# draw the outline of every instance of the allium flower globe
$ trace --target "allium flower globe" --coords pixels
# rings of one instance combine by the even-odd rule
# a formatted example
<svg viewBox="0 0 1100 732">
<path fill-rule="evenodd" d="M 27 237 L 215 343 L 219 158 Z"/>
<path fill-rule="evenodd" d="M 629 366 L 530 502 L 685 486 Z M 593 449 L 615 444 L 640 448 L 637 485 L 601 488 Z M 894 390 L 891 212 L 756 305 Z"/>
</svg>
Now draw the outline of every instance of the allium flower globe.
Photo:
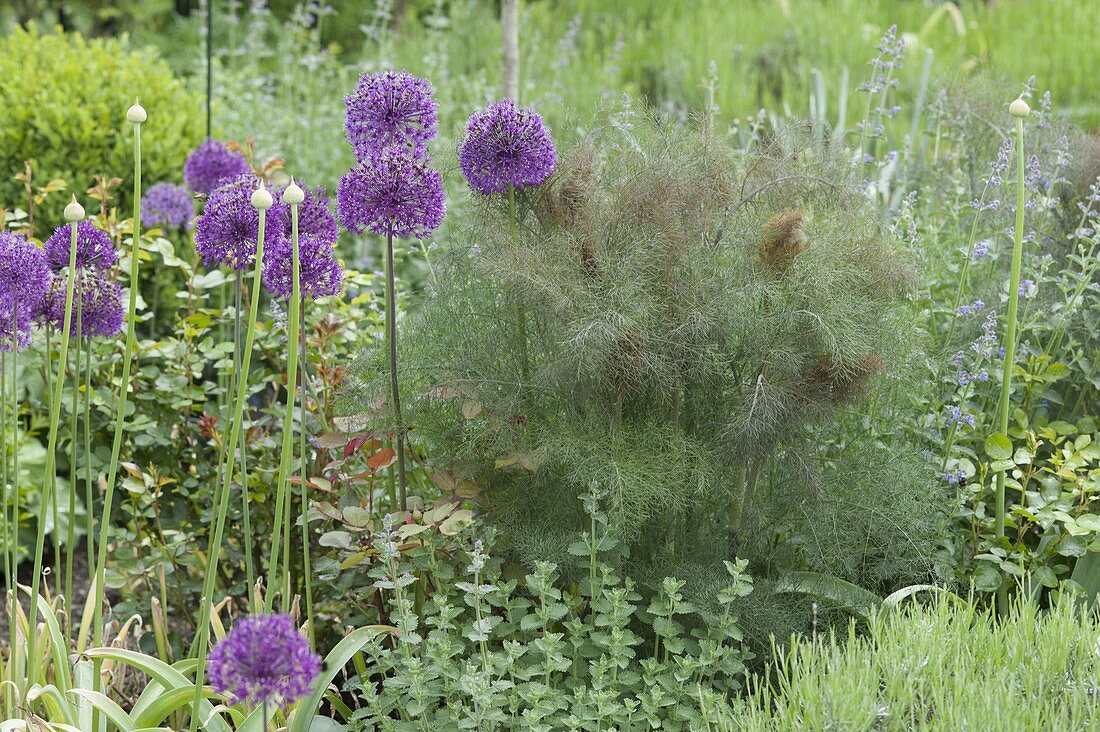
<svg viewBox="0 0 1100 732">
<path fill-rule="evenodd" d="M 368 161 L 360 162 L 341 178 L 337 190 L 337 210 L 344 227 L 358 234 L 366 230 L 378 234 L 405 237 L 425 238 L 441 224 L 445 211 L 444 194 L 440 174 L 429 166 L 428 161 L 395 148 L 389 148 Z"/>
<path fill-rule="evenodd" d="M 6 230 L 0 230 L 0 330 L 10 324 L 11 314 L 16 311 L 23 314 L 31 315 L 37 311 L 50 286 L 51 275 L 44 251 L 28 241 L 20 234 Z"/>
<path fill-rule="evenodd" d="M 213 686 L 230 697 L 233 703 L 289 705 L 311 692 L 310 687 L 321 668 L 321 659 L 310 650 L 308 642 L 297 630 L 290 615 L 259 615 L 239 619 L 229 634 L 214 648 L 209 657 L 209 679 Z"/>
<path fill-rule="evenodd" d="M 71 337 L 76 338 L 78 331 L 82 338 L 108 338 L 121 333 L 125 322 L 125 311 L 122 288 L 115 282 L 107 279 L 102 272 L 80 272 L 74 288 L 74 303 L 70 321 Z M 63 329 L 67 283 L 65 278 L 58 277 L 53 280 L 52 285 L 42 304 L 41 315 L 43 320 L 59 330 Z"/>
<path fill-rule="evenodd" d="M 0 230 L 0 351 L 21 350 L 30 344 L 33 321 L 49 289 L 52 277 L 43 251 L 19 234 L 5 230 Z"/>
<path fill-rule="evenodd" d="M 334 246 L 339 236 L 339 230 L 336 220 L 331 211 L 330 204 L 326 191 L 323 187 L 310 188 L 302 186 L 305 196 L 303 202 L 298 206 L 299 212 L 299 235 L 304 236 L 310 236 Z M 291 218 L 288 205 L 283 220 L 283 234 L 289 242 L 292 231 Z M 272 194 L 278 200 L 282 200 L 281 191 L 276 191 Z"/>
<path fill-rule="evenodd" d="M 221 185 L 224 180 L 235 178 L 250 172 L 250 167 L 244 155 L 228 149 L 225 144 L 208 138 L 190 154 L 184 165 L 183 173 L 186 184 L 196 193 L 209 194 Z"/>
<path fill-rule="evenodd" d="M 321 238 L 303 233 L 299 238 L 299 272 L 302 299 L 338 295 L 343 276 L 341 268 L 335 257 L 332 245 Z M 292 240 L 281 239 L 273 244 L 270 253 L 265 253 L 262 276 L 264 286 L 274 297 L 288 300 L 293 294 L 293 279 Z"/>
<path fill-rule="evenodd" d="M 460 167 L 465 177 L 476 191 L 486 195 L 506 192 L 510 185 L 520 189 L 542 183 L 550 176 L 556 166 L 556 149 L 540 115 L 531 110 L 517 107 L 514 101 L 505 99 L 471 115 L 459 153 Z"/>
<path fill-rule="evenodd" d="M 430 82 L 405 72 L 389 71 L 372 75 L 363 74 L 360 78 L 355 92 L 345 97 L 347 113 L 345 126 L 348 140 L 360 160 L 368 158 L 386 148 L 396 146 L 408 149 L 416 155 L 424 155 L 427 143 L 436 136 L 438 123 L 436 103 Z"/>
<path fill-rule="evenodd" d="M 77 223 L 76 264 L 77 270 L 96 269 L 108 269 L 114 265 L 117 260 L 117 254 L 110 237 L 107 233 L 95 227 L 90 220 L 85 219 Z M 58 227 L 45 243 L 46 255 L 50 266 L 55 272 L 67 268 L 70 260 L 71 238 L 71 229 L 69 223 Z"/>
<path fill-rule="evenodd" d="M 254 263 L 257 248 L 259 213 L 251 204 L 251 197 L 259 183 L 259 179 L 249 173 L 228 181 L 212 193 L 206 203 L 203 214 L 198 218 L 195 236 L 196 251 L 202 256 L 205 268 L 214 268 L 223 264 L 239 271 L 247 269 Z M 274 204 L 266 213 L 265 248 L 271 246 L 283 236 L 283 219 L 288 208 L 276 199 Z"/>
<path fill-rule="evenodd" d="M 148 225 L 163 225 L 170 228 L 191 227 L 195 212 L 194 199 L 191 193 L 185 186 L 168 183 L 158 183 L 149 188 L 141 201 L 141 214 L 144 223 Z"/>
</svg>

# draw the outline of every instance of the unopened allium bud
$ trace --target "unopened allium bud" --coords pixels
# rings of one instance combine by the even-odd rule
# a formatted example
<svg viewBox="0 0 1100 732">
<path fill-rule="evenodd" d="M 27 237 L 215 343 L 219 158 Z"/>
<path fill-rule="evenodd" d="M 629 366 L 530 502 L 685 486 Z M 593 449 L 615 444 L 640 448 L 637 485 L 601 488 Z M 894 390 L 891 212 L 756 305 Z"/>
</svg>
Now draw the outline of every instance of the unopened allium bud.
<svg viewBox="0 0 1100 732">
<path fill-rule="evenodd" d="M 289 205 L 299 205 L 304 201 L 305 197 L 303 189 L 294 182 L 293 177 L 289 186 L 284 191 L 282 197 L 283 202 Z"/>
<path fill-rule="evenodd" d="M 270 192 L 267 189 L 261 180 L 258 187 L 251 195 L 251 205 L 258 210 L 266 210 L 271 208 L 274 204 L 274 200 Z"/>
<path fill-rule="evenodd" d="M 147 119 L 147 111 L 142 107 L 137 99 L 135 99 L 135 103 L 130 107 L 128 109 L 126 113 L 126 120 L 134 124 L 139 124 L 144 123 Z"/>
<path fill-rule="evenodd" d="M 1026 118 L 1030 112 L 1030 108 L 1026 101 L 1021 96 L 1011 103 L 1009 110 L 1011 115 L 1020 118 Z"/>
<path fill-rule="evenodd" d="M 85 209 L 78 203 L 74 194 L 70 203 L 64 208 L 64 217 L 67 222 L 75 222 L 84 219 L 85 215 Z"/>
</svg>

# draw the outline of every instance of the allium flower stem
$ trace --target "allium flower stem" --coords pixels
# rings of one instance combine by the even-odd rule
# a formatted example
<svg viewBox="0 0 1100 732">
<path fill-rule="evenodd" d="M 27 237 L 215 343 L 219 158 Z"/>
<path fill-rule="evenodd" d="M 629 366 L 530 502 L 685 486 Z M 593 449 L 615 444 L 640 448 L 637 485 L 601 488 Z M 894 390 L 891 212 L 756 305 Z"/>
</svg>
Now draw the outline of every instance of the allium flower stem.
<svg viewBox="0 0 1100 732">
<path fill-rule="evenodd" d="M 517 306 L 517 322 L 521 353 L 521 372 L 524 385 L 530 381 L 525 308 L 521 302 Z M 508 183 L 508 206 L 511 237 L 514 246 L 518 227 L 517 221 L 515 197 L 515 184 Z"/>
<path fill-rule="evenodd" d="M 79 389 L 81 382 L 81 353 L 83 345 L 83 313 L 81 288 L 79 281 L 75 298 L 76 320 L 76 337 L 77 347 L 74 352 L 73 363 L 72 388 L 69 417 L 71 434 L 70 453 L 70 470 L 68 500 L 68 514 L 66 542 L 65 581 L 65 597 L 67 603 L 71 603 L 73 598 L 72 590 L 74 570 L 73 566 L 75 535 L 75 508 L 78 478 L 76 469 L 79 443 Z M 70 640 L 72 636 L 72 623 L 76 613 L 68 607 L 66 627 Z M 55 522 L 55 532 L 59 533 L 59 527 Z M 87 506 L 87 511 L 90 516 L 91 506 Z"/>
<path fill-rule="evenodd" d="M 386 297 L 387 319 L 386 335 L 389 355 L 392 406 L 396 424 L 396 430 L 399 502 L 400 510 L 404 511 L 407 507 L 407 491 L 405 461 L 405 437 L 401 414 L 398 372 L 395 277 L 394 264 L 393 233 L 392 229 L 387 233 L 386 252 Z"/>
<path fill-rule="evenodd" d="M 255 571 L 253 561 L 254 546 L 250 518 L 250 495 L 247 477 L 247 453 L 246 432 L 241 429 L 239 442 L 233 449 L 239 450 L 239 458 L 241 477 L 241 494 L 242 530 L 244 537 L 244 547 L 247 587 L 248 596 L 251 597 L 255 583 Z M 241 377 L 241 341 L 243 285 L 243 273 L 239 268 L 236 272 L 235 289 L 234 350 L 234 385 Z M 258 297 L 258 291 L 252 292 L 253 298 Z M 241 409 L 246 409 L 248 405 L 242 405 Z"/>
<path fill-rule="evenodd" d="M 133 122 L 134 135 L 133 140 L 134 178 L 133 205 L 133 223 L 131 237 L 128 307 L 126 318 L 126 335 L 118 400 L 116 411 L 112 448 L 104 494 L 95 568 L 93 612 L 93 644 L 98 647 L 102 645 L 102 613 L 108 540 L 110 535 L 112 510 L 121 452 L 136 337 L 136 313 L 139 284 L 139 272 L 141 229 L 141 121 Z M 100 679 L 101 662 L 96 659 L 94 679 Z"/>
<path fill-rule="evenodd" d="M 92 385 L 92 364 L 91 359 L 92 343 L 91 339 L 85 339 L 84 346 L 84 386 L 82 402 L 83 412 L 83 446 L 85 478 L 85 506 L 87 566 L 90 571 L 95 565 L 95 543 L 93 513 L 93 476 L 91 466 L 91 423 L 90 396 Z"/>
<path fill-rule="evenodd" d="M 78 230 L 78 221 L 75 217 L 70 222 L 70 246 L 66 285 L 65 312 L 58 371 L 50 402 L 48 435 L 38 520 L 37 538 L 28 613 L 28 634 L 27 642 L 28 678 L 32 684 L 37 680 L 38 663 L 36 643 L 37 639 L 38 605 L 37 600 L 40 592 L 46 527 L 46 512 L 53 503 L 53 490 L 56 478 L 56 464 L 58 429 L 65 377 L 65 366 L 67 362 L 71 331 L 71 322 L 75 288 Z M 81 209 L 79 219 L 84 217 Z"/>
<path fill-rule="evenodd" d="M 209 642 L 210 618 L 219 555 L 221 550 L 232 479 L 234 473 L 236 452 L 231 446 L 237 445 L 241 437 L 244 407 L 247 395 L 248 377 L 254 345 L 261 282 L 267 208 L 257 206 L 259 214 L 250 311 L 241 366 L 236 382 L 236 394 L 229 437 L 226 464 L 208 552 L 194 654 L 198 661 L 195 683 L 195 695 L 191 714 L 190 731 L 195 732 L 199 721 L 199 706 L 202 700 L 202 689 Z"/>
<path fill-rule="evenodd" d="M 998 433 L 1007 436 L 1009 425 L 1011 385 L 1016 349 L 1016 335 L 1022 260 L 1023 231 L 1026 193 L 1025 180 L 1024 126 L 1023 119 L 1027 112 L 1022 115 L 1013 114 L 1016 118 L 1017 186 L 1016 215 L 1009 287 L 1009 299 L 1004 346 L 1003 372 L 998 411 Z M 1005 471 L 1001 470 L 996 477 L 995 534 L 998 544 L 1005 538 Z M 996 592 L 996 611 L 1002 617 L 1007 610 L 1007 586 L 1003 581 Z"/>
<path fill-rule="evenodd" d="M 300 205 L 291 203 L 292 286 L 287 323 L 288 327 L 286 387 L 287 392 L 284 416 L 275 510 L 274 532 L 269 559 L 268 576 L 264 613 L 270 613 L 275 588 L 279 586 L 279 553 L 284 551 L 285 565 L 281 609 L 283 613 L 288 612 L 291 593 L 290 580 L 289 547 L 291 539 L 288 526 L 289 506 L 291 501 L 289 479 L 292 468 L 294 444 L 294 414 L 297 396 L 301 294 L 298 218 Z"/>
<path fill-rule="evenodd" d="M 306 403 L 307 386 L 306 355 L 307 342 L 305 327 L 305 309 L 301 308 L 299 326 L 301 368 L 299 373 L 300 389 L 299 475 L 301 495 L 303 568 L 306 618 L 307 622 L 307 633 L 311 648 L 315 648 L 315 633 L 313 616 L 310 538 L 308 524 L 308 514 L 309 510 L 307 478 L 307 444 L 305 428 L 307 412 Z M 321 409 L 319 400 L 317 400 L 319 412 Z"/>
</svg>

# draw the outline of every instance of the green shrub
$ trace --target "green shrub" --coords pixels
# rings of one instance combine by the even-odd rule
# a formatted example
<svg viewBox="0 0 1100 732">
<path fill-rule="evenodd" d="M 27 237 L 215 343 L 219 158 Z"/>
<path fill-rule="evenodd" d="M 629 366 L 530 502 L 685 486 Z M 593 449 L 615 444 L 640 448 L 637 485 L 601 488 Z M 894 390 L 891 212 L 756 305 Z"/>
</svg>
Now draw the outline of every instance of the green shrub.
<svg viewBox="0 0 1100 732">
<path fill-rule="evenodd" d="M 23 170 L 25 160 L 35 159 L 34 184 L 41 185 L 52 179 L 63 179 L 80 198 L 94 183 L 93 175 L 121 176 L 132 167 L 131 126 L 125 123 L 124 112 L 138 96 L 150 115 L 143 129 L 143 177 L 148 183 L 179 180 L 185 157 L 201 138 L 200 98 L 188 92 L 163 62 L 148 54 L 129 51 L 124 40 L 86 39 L 77 34 L 43 34 L 33 26 L 28 30 L 18 29 L 0 40 L 0 208 L 27 208 L 23 186 L 12 177 Z M 61 211 L 69 196 L 52 196 L 35 215 L 40 224 L 35 233 L 42 238 L 52 226 L 61 223 Z M 130 211 L 129 191 L 122 186 L 120 210 Z"/>
</svg>

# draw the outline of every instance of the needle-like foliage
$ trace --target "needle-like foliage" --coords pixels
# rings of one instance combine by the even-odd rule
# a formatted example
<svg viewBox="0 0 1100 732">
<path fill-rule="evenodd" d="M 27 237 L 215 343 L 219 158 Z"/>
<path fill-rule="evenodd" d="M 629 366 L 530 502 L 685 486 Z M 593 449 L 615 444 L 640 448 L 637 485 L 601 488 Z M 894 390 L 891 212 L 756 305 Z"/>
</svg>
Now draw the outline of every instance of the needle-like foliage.
<svg viewBox="0 0 1100 732">
<path fill-rule="evenodd" d="M 477 487 L 478 499 L 513 553 L 524 562 L 547 560 L 569 566 L 571 540 L 587 519 L 579 496 L 597 486 L 634 577 L 643 580 L 677 572 L 702 579 L 724 559 L 768 551 L 776 513 L 799 517 L 785 524 L 807 541 L 787 542 L 792 563 L 816 562 L 805 550 L 812 538 L 823 551 L 864 539 L 865 524 L 806 527 L 801 517 L 823 506 L 834 516 L 849 497 L 882 513 L 900 502 L 873 504 L 895 486 L 829 478 L 809 425 L 826 422 L 870 391 L 878 374 L 890 370 L 907 337 L 895 313 L 908 292 L 910 275 L 901 252 L 859 190 L 847 161 L 827 156 L 796 134 L 747 153 L 734 150 L 703 121 L 695 129 L 672 129 L 658 122 L 630 132 L 609 128 L 563 156 L 559 168 L 544 185 L 521 193 L 518 224 L 512 228 L 503 205 L 491 201 L 470 234 L 471 246 L 437 267 L 439 279 L 407 325 L 401 380 L 412 404 L 408 418 L 437 485 Z M 376 406 L 384 390 L 382 354 L 370 351 L 360 359 L 344 406 L 380 432 L 392 428 Z M 881 560 L 882 541 L 857 556 Z M 875 574 L 874 568 L 856 567 L 845 573 L 854 578 Z M 903 502 L 910 513 L 928 508 Z"/>
</svg>

